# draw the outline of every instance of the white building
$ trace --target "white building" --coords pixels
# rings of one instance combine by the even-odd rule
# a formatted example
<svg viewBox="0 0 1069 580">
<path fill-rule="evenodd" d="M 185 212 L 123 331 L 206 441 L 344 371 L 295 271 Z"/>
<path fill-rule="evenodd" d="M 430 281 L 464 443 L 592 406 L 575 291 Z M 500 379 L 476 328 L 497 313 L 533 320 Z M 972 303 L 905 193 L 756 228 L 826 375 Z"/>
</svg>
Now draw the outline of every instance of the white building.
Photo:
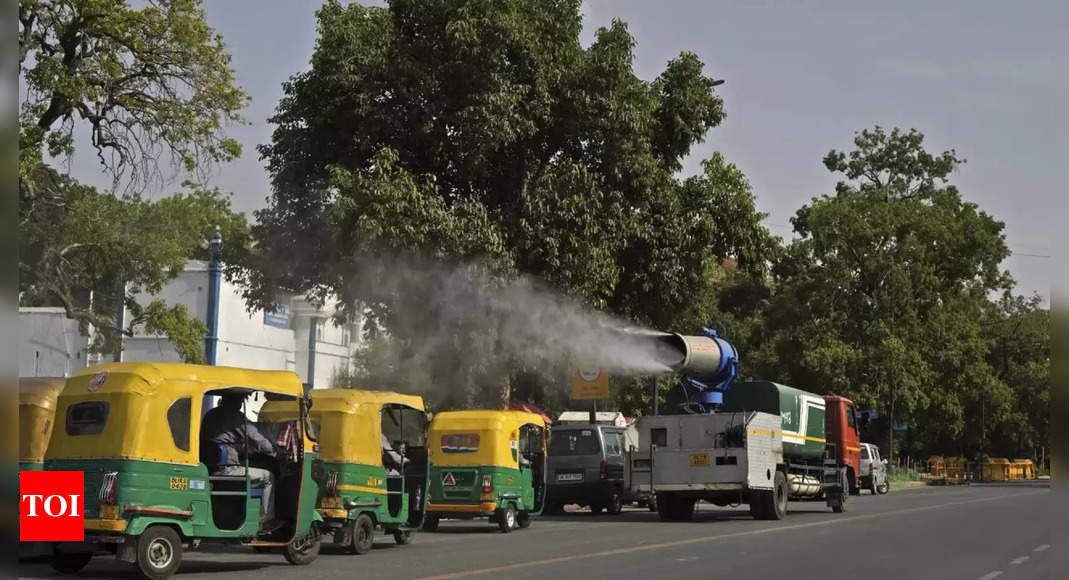
<svg viewBox="0 0 1069 580">
<path fill-rule="evenodd" d="M 239 288 L 223 279 L 221 283 L 216 364 L 266 370 L 293 370 L 305 382 L 317 388 L 327 388 L 335 376 L 348 368 L 361 336 L 360 324 L 335 325 L 332 307 L 317 308 L 303 298 L 296 297 L 285 299 L 274 314 L 258 310 L 249 311 Z M 20 308 L 22 335 L 19 356 L 19 377 L 42 376 L 68 376 L 98 361 L 88 354 L 90 337 L 79 332 L 77 323 L 66 318 L 62 308 Z M 209 275 L 207 262 L 190 261 L 182 274 L 165 285 L 157 296 L 171 305 L 182 304 L 197 318 L 207 322 Z M 123 360 L 164 361 L 181 361 L 179 356 L 167 337 L 145 334 L 140 327 L 135 335 L 124 339 Z M 146 305 L 153 297 L 141 294 L 136 300 Z"/>
</svg>

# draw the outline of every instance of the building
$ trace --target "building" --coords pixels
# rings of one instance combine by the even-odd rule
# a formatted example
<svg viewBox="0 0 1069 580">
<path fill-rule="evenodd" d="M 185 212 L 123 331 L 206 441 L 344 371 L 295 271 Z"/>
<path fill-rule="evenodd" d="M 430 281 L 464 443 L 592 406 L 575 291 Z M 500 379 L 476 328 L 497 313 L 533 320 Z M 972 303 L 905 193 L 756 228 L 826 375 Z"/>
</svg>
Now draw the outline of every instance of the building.
<svg viewBox="0 0 1069 580">
<path fill-rule="evenodd" d="M 347 370 L 359 343 L 361 324 L 334 324 L 332 306 L 318 307 L 301 297 L 285 297 L 274 313 L 249 309 L 241 294 L 241 289 L 223 279 L 220 290 L 216 364 L 267 370 L 293 370 L 305 382 L 317 388 L 327 388 L 338 374 Z M 19 356 L 19 376 L 68 376 L 90 365 L 102 362 L 100 356 L 89 353 L 92 329 L 85 333 L 79 331 L 77 323 L 66 318 L 63 308 L 20 308 L 22 335 Z M 171 305 L 182 304 L 197 318 L 207 321 L 209 276 L 207 262 L 191 261 L 180 275 L 166 284 L 156 296 Z M 140 327 L 135 335 L 124 339 L 123 360 L 162 361 L 180 362 L 180 357 L 167 337 L 147 334 Z M 146 305 L 153 296 L 137 295 L 137 301 Z"/>
</svg>

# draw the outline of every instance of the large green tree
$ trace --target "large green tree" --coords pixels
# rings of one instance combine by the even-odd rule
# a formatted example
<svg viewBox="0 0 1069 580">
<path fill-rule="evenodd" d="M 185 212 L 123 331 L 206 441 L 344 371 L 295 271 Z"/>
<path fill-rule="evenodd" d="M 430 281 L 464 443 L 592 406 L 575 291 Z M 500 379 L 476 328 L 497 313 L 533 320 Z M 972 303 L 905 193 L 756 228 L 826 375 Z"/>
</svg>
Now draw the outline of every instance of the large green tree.
<svg viewBox="0 0 1069 580">
<path fill-rule="evenodd" d="M 852 152 L 831 151 L 823 161 L 829 170 L 844 175 L 833 195 L 821 196 L 801 208 L 792 220 L 797 237 L 775 268 L 777 291 L 764 318 L 768 339 L 753 359 L 765 376 L 779 377 L 806 389 L 848 395 L 863 407 L 877 409 L 896 423 L 909 424 L 913 440 L 937 447 L 975 448 L 977 440 L 966 428 L 976 403 L 983 398 L 993 418 L 1008 410 L 1010 394 L 1005 384 L 997 380 L 986 360 L 990 344 L 981 329 L 991 296 L 1008 291 L 1013 281 L 999 267 L 1008 254 L 1002 224 L 965 199 L 948 181 L 953 170 L 962 162 L 952 151 L 935 154 L 926 151 L 920 132 L 876 129 L 859 132 Z"/>
<path fill-rule="evenodd" d="M 384 8 L 328 2 L 318 11 L 318 39 L 310 68 L 286 82 L 271 143 L 260 150 L 272 174 L 274 194 L 269 208 L 259 214 L 259 266 L 249 272 L 255 297 L 268 304 L 278 287 L 297 292 L 329 290 L 345 303 L 366 303 L 373 317 L 399 341 L 419 341 L 428 329 L 398 322 L 400 312 L 436 303 L 433 285 L 410 284 L 404 297 L 382 297 L 377 287 L 363 283 L 380 275 L 369 258 L 404 253 L 446 262 L 477 262 L 496 277 L 528 274 L 587 305 L 660 326 L 691 325 L 699 315 L 695 298 L 714 291 L 706 271 L 730 254 L 746 269 L 761 268 L 774 242 L 760 223 L 749 187 L 739 170 L 718 155 L 708 159 L 700 176 L 678 179 L 683 157 L 724 119 L 723 104 L 700 60 L 692 53 L 680 53 L 652 82 L 638 78 L 632 69 L 635 41 L 622 21 L 598 30 L 590 47 L 580 45 L 580 0 L 392 1 Z M 473 350 L 476 328 L 459 328 L 435 360 L 453 360 L 450 349 Z M 460 383 L 501 381 L 502 370 L 480 363 L 478 376 L 442 368 L 437 377 L 461 376 Z"/>
<path fill-rule="evenodd" d="M 101 348 L 111 351 L 121 333 L 143 324 L 149 332 L 168 334 L 185 360 L 200 361 L 203 326 L 180 306 L 171 307 L 158 300 L 142 305 L 133 298 L 139 290 L 154 291 L 180 271 L 186 259 L 207 255 L 201 246 L 218 225 L 228 239 L 228 257 L 238 258 L 248 242 L 248 228 L 242 216 L 232 213 L 227 196 L 201 188 L 153 202 L 140 197 L 145 188 L 164 186 L 170 170 L 196 173 L 240 155 L 240 146 L 222 132 L 228 122 L 242 122 L 239 113 L 248 98 L 236 84 L 221 38 L 210 29 L 198 0 L 158 0 L 133 9 L 125 0 L 21 0 L 19 6 L 19 70 L 22 87 L 19 117 L 19 285 L 21 305 L 62 305 L 69 317 L 100 332 Z M 80 135 L 86 135 L 100 165 L 124 194 L 117 196 L 84 186 L 49 165 L 73 155 Z M 126 328 L 118 328 L 116 314 L 120 300 L 126 304 L 131 315 Z"/>
</svg>

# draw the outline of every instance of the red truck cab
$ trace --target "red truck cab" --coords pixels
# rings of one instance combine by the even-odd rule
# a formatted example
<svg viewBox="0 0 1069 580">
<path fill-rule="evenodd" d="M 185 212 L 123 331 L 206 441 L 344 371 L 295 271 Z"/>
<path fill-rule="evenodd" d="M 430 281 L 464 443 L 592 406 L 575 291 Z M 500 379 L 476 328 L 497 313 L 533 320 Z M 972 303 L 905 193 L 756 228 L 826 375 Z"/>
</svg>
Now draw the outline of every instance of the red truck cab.
<svg viewBox="0 0 1069 580">
<path fill-rule="evenodd" d="M 826 441 L 835 445 L 838 462 L 840 467 L 847 467 L 851 495 L 859 494 L 860 486 L 860 441 L 854 404 L 851 400 L 835 395 L 826 395 L 825 400 L 826 408 L 825 421 Z"/>
</svg>

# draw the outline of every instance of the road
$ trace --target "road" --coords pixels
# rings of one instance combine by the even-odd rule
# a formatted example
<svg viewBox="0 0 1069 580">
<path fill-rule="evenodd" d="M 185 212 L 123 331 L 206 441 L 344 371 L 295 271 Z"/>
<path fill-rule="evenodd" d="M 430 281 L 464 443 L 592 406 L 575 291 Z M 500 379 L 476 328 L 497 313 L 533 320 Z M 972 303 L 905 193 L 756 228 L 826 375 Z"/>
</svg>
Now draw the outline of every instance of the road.
<svg viewBox="0 0 1069 580">
<path fill-rule="evenodd" d="M 586 512 L 536 519 L 531 528 L 504 535 L 484 522 L 443 522 L 439 533 L 418 535 L 410 546 L 394 546 L 392 538 L 381 537 L 370 554 L 355 557 L 326 547 L 317 561 L 306 567 L 289 566 L 280 556 L 256 554 L 242 550 L 188 552 L 176 579 L 329 579 L 353 577 L 398 579 L 483 577 L 548 580 L 614 578 L 729 578 L 912 579 L 1019 580 L 1064 577 L 1052 574 L 1049 521 L 1050 487 L 1045 483 L 1015 483 L 894 490 L 888 495 L 851 497 L 845 514 L 833 514 L 820 503 L 791 503 L 788 518 L 778 522 L 754 522 L 744 510 L 700 505 L 693 522 L 662 523 L 653 512 L 630 510 L 619 516 L 594 516 Z M 130 567 L 100 556 L 81 573 L 80 578 L 134 578 Z M 30 578 L 56 577 L 48 566 L 23 565 L 20 576 Z"/>
</svg>

